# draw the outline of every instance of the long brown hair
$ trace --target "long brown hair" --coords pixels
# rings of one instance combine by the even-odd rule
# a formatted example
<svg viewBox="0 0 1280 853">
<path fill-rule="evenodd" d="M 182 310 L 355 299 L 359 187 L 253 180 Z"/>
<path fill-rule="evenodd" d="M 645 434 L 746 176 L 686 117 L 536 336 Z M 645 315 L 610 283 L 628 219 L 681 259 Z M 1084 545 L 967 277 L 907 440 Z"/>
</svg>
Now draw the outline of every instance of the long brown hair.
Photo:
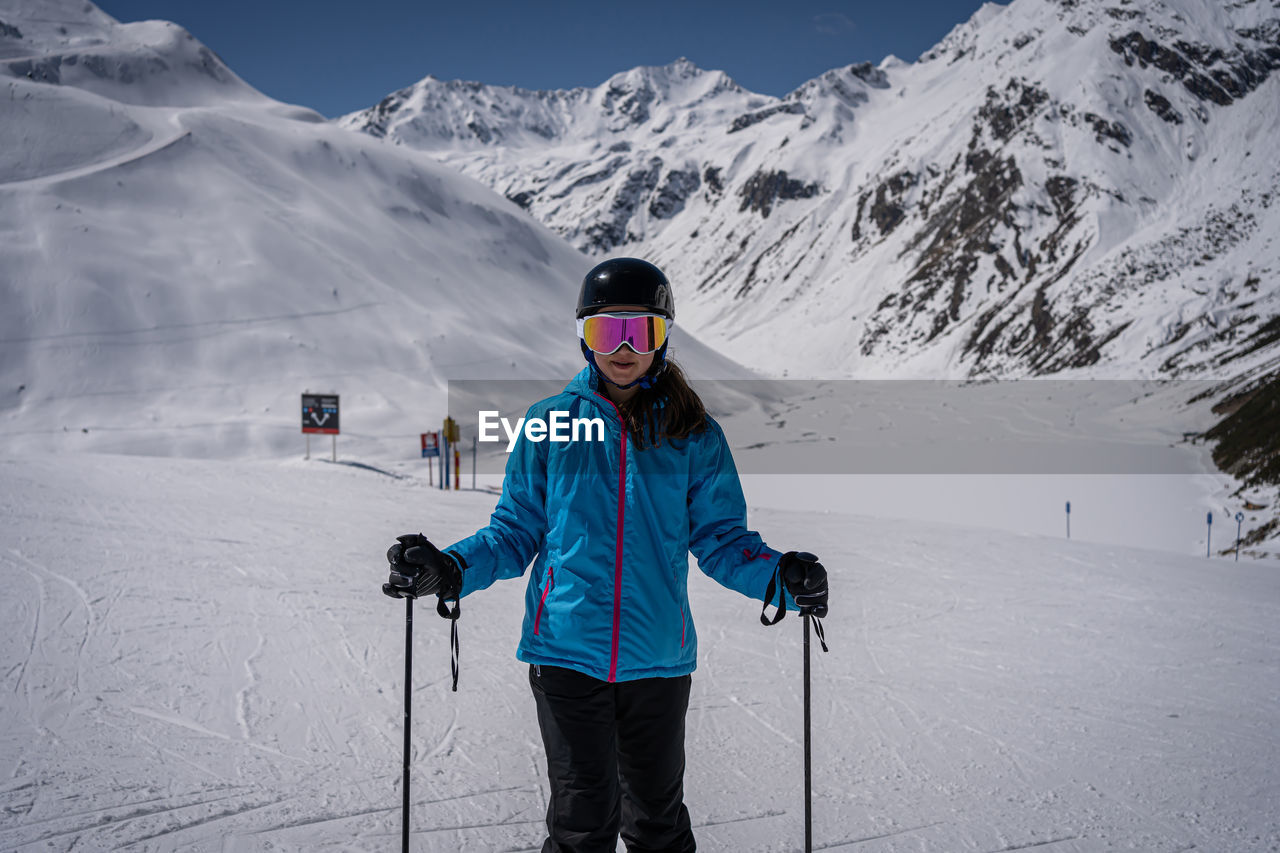
<svg viewBox="0 0 1280 853">
<path fill-rule="evenodd" d="M 707 414 L 701 399 L 689 384 L 681 368 L 675 362 L 668 358 L 662 371 L 651 387 L 641 389 L 619 408 L 619 412 L 638 449 L 660 445 L 663 439 L 682 439 L 707 429 Z"/>
</svg>

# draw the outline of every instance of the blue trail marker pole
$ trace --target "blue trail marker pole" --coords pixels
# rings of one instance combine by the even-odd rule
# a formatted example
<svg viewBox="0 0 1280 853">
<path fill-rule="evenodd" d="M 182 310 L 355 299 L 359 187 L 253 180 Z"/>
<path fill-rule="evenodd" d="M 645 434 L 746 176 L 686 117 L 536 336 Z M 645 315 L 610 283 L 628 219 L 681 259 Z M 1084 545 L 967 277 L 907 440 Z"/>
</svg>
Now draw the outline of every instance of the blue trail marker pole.
<svg viewBox="0 0 1280 853">
<path fill-rule="evenodd" d="M 1244 518 L 1243 512 L 1238 511 L 1235 516 L 1235 520 L 1237 521 L 1237 537 L 1235 549 L 1235 562 L 1236 560 L 1238 563 L 1241 538 L 1242 523 Z"/>
<path fill-rule="evenodd" d="M 1066 501 L 1066 537 L 1070 540 L 1070 519 L 1071 505 L 1070 501 Z"/>
<path fill-rule="evenodd" d="M 1213 519 L 1213 515 L 1211 511 L 1207 513 L 1207 526 L 1206 549 L 1206 556 L 1211 557 L 1211 547 L 1210 543 L 1211 537 L 1211 527 Z"/>
</svg>

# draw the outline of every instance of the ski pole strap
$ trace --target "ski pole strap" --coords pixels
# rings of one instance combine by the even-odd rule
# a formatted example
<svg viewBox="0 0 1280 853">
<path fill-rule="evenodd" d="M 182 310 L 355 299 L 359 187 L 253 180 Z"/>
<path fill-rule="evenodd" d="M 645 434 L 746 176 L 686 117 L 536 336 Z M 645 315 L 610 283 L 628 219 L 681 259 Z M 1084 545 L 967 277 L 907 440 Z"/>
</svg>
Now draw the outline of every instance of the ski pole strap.
<svg viewBox="0 0 1280 853">
<path fill-rule="evenodd" d="M 458 586 L 453 598 L 449 600 L 453 603 L 451 608 L 446 605 L 446 599 L 443 594 L 437 596 L 437 611 L 439 616 L 451 620 L 450 652 L 451 658 L 452 692 L 457 692 L 460 667 L 460 647 L 457 621 L 460 616 L 460 598 L 462 594 L 463 574 L 468 567 L 466 560 L 460 555 L 451 550 L 443 553 L 452 560 L 458 570 Z"/>
<path fill-rule="evenodd" d="M 762 624 L 767 627 L 774 625 L 783 619 L 786 613 L 786 603 L 785 588 L 781 580 L 781 568 L 777 567 L 771 578 L 766 593 L 760 618 Z M 771 619 L 766 615 L 767 609 L 773 602 L 776 595 L 778 599 L 777 612 Z"/>
<path fill-rule="evenodd" d="M 440 596 L 437 600 L 437 614 L 451 621 L 451 632 L 450 645 L 451 659 L 452 691 L 457 692 L 460 664 L 460 649 L 457 622 L 460 616 L 460 602 L 457 598 L 452 600 L 452 609 L 447 605 L 444 597 Z"/>
<path fill-rule="evenodd" d="M 829 652 L 825 639 L 825 635 L 821 620 L 819 617 L 810 613 L 811 614 L 804 614 L 809 616 L 816 636 L 824 653 Z M 805 613 L 802 608 L 801 613 Z"/>
</svg>

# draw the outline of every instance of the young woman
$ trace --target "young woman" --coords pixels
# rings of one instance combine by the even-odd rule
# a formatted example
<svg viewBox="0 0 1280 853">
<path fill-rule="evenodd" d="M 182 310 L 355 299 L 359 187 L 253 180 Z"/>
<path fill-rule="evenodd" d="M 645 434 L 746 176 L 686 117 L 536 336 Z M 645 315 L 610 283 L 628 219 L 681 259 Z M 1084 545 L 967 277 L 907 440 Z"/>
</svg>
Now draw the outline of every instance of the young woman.
<svg viewBox="0 0 1280 853">
<path fill-rule="evenodd" d="M 392 581 L 383 590 L 393 596 L 437 595 L 450 601 L 530 570 L 519 659 L 526 662 L 548 763 L 550 792 L 544 853 L 614 851 L 620 833 L 629 851 L 693 851 L 695 844 L 683 795 L 685 718 L 698 651 L 687 596 L 688 552 L 695 554 L 700 569 L 723 585 L 767 604 L 778 586 L 777 604 L 799 606 L 825 616 L 828 594 L 826 571 L 811 554 L 771 550 L 747 525 L 743 493 L 725 437 L 675 363 L 665 357 L 674 311 L 670 283 L 658 268 L 640 259 L 618 258 L 597 265 L 583 280 L 577 310 L 579 343 L 588 364 L 560 394 L 532 405 L 527 416 L 547 419 L 552 410 L 605 421 L 607 435 L 567 442 L 518 440 L 507 463 L 503 492 L 487 527 L 441 551 L 420 534 L 405 535 L 388 551 Z"/>
</svg>

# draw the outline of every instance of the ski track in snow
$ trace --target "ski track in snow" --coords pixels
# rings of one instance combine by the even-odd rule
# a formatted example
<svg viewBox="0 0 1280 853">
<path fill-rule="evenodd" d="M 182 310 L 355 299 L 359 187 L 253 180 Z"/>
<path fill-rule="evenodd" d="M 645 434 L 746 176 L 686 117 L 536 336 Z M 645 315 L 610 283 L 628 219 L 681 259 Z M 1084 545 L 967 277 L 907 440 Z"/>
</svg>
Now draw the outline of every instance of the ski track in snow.
<svg viewBox="0 0 1280 853">
<path fill-rule="evenodd" d="M 121 155 L 59 172 L 26 179 L 0 182 L 0 187 L 9 188 L 40 186 L 103 172 L 138 161 L 171 148 L 191 136 L 191 131 L 183 130 L 170 136 L 155 138 L 140 146 Z"/>
<path fill-rule="evenodd" d="M 0 850 L 364 850 L 394 847 L 399 834 L 404 620 L 400 604 L 380 596 L 386 541 L 411 528 L 451 542 L 483 524 L 496 498 L 488 491 L 447 493 L 426 486 L 412 465 L 377 461 L 398 480 L 358 466 L 282 461 L 226 462 L 83 455 L 1 459 L 0 617 L 10 628 L 0 640 Z M 963 527 L 756 509 L 751 523 L 775 546 L 814 548 L 832 572 L 835 609 L 827 624 L 830 654 L 813 645 L 814 849 L 876 851 L 1276 850 L 1280 845 L 1280 710 L 1280 576 L 1274 563 L 1240 563 Z M 415 621 L 412 818 L 415 850 L 537 850 L 546 806 L 545 768 L 524 666 L 515 661 L 524 583 L 516 580 L 469 597 L 461 625 L 462 671 L 458 694 L 450 693 L 448 624 L 426 613 Z M 701 650 L 689 712 L 687 798 L 701 850 L 793 851 L 802 840 L 800 628 L 794 617 L 765 630 L 755 605 L 693 571 L 690 590 Z"/>
</svg>

